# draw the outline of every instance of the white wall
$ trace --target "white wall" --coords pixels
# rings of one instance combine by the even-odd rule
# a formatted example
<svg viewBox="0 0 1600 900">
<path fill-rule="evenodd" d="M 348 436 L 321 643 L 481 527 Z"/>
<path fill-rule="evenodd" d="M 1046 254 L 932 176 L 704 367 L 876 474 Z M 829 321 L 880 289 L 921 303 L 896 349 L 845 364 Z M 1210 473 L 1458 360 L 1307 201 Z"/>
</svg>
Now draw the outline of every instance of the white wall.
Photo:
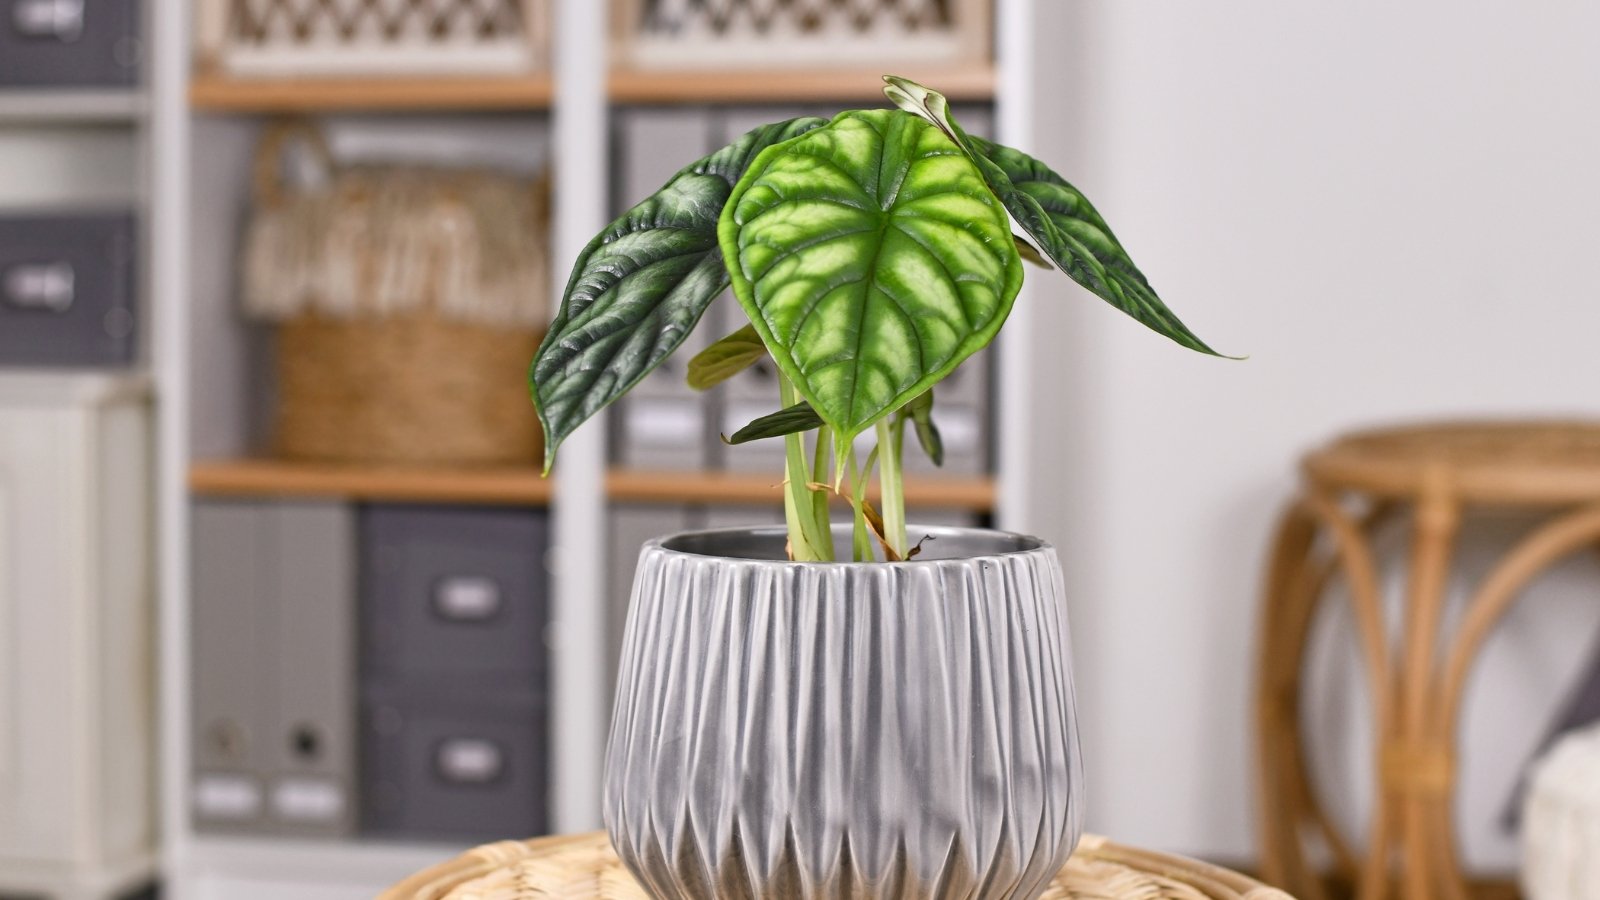
<svg viewBox="0 0 1600 900">
<path fill-rule="evenodd" d="M 1030 407 L 1055 417 L 1038 443 L 1058 447 L 1064 473 L 1040 476 L 1059 503 L 1036 523 L 1062 544 L 1072 586 L 1093 828 L 1130 841 L 1238 859 L 1253 853 L 1248 773 L 1254 614 L 1265 543 L 1301 451 L 1351 425 L 1454 415 L 1600 412 L 1600 305 L 1592 263 L 1600 244 L 1600 5 L 1524 3 L 1084 0 L 1043 6 L 1036 51 L 1057 76 L 1042 86 L 1039 149 L 1090 194 L 1168 302 L 1205 338 L 1248 362 L 1210 360 L 1167 344 L 1082 293 L 1035 285 L 1027 303 L 1072 305 L 1039 322 L 1061 330 L 1060 351 Z M 1463 819 L 1469 861 L 1508 866 L 1515 849 L 1491 824 L 1516 763 L 1548 715 L 1595 628 L 1593 565 L 1550 582 L 1492 646 L 1469 711 Z M 1335 768 L 1362 770 L 1356 700 L 1330 688 L 1330 704 L 1316 715 Z M 1474 534 L 1477 544 L 1505 537 L 1505 528 Z"/>
</svg>

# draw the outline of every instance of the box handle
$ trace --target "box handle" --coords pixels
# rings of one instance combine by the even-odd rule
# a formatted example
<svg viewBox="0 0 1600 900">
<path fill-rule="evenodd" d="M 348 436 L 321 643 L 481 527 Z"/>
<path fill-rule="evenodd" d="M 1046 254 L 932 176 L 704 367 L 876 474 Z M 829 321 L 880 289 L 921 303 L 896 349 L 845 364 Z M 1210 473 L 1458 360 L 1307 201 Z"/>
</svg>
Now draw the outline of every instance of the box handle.
<svg viewBox="0 0 1600 900">
<path fill-rule="evenodd" d="M 499 780 L 505 769 L 505 754 L 497 743 L 486 739 L 470 738 L 454 738 L 443 741 L 439 746 L 435 755 L 435 771 L 444 782 L 451 784 L 486 784 Z"/>
<path fill-rule="evenodd" d="M 446 576 L 435 583 L 432 598 L 432 605 L 435 613 L 447 621 L 464 623 L 485 621 L 494 618 L 500 611 L 503 605 L 503 596 L 500 584 L 492 578 L 482 576 Z"/>
<path fill-rule="evenodd" d="M 12 24 L 17 33 L 26 38 L 38 40 L 52 40 L 64 43 L 76 41 L 82 35 L 84 23 L 84 0 L 18 0 L 13 7 Z"/>
<path fill-rule="evenodd" d="M 0 283 L 0 300 L 12 308 L 60 313 L 66 312 L 72 306 L 75 296 L 75 271 L 70 263 L 63 261 L 17 264 L 6 269 Z"/>
</svg>

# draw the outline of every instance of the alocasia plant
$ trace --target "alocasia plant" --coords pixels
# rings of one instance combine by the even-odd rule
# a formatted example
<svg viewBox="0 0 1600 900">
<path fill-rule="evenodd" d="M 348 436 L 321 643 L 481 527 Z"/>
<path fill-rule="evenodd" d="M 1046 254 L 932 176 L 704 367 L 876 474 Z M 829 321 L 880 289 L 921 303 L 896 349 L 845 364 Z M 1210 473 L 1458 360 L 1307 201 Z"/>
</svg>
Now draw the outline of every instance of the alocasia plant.
<svg viewBox="0 0 1600 900">
<path fill-rule="evenodd" d="M 901 78 L 887 76 L 885 92 L 898 109 L 846 111 L 830 121 L 808 117 L 764 126 L 683 170 L 594 239 L 577 261 L 557 316 L 532 366 L 533 390 L 546 433 L 547 470 L 561 441 L 584 421 L 625 393 L 683 343 L 713 299 L 730 285 L 751 323 L 718 341 L 690 361 L 688 381 L 696 389 L 710 388 L 770 355 L 780 372 L 778 410 L 728 436 L 730 444 L 778 437 L 786 441 L 785 505 L 792 557 L 805 560 L 833 559 L 828 499 L 843 495 L 854 509 L 854 559 L 909 558 L 900 472 L 907 425 L 936 464 L 943 450 L 931 417 L 935 385 L 1000 332 L 1021 285 L 1023 259 L 1056 268 L 1121 311 L 1189 349 L 1215 354 L 1166 307 L 1084 195 L 1041 162 L 1015 149 L 965 134 L 938 93 Z M 875 471 L 882 487 L 881 513 L 864 496 Z M 861 459 L 857 435 L 873 429 L 876 445 Z"/>
</svg>

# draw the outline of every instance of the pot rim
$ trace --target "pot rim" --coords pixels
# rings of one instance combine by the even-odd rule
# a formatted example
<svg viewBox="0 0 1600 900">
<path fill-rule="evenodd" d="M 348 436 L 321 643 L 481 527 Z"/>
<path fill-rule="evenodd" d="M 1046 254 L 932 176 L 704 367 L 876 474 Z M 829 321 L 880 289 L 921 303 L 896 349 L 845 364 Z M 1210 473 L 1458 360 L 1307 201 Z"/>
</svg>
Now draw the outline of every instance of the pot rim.
<svg viewBox="0 0 1600 900">
<path fill-rule="evenodd" d="M 1010 542 L 1015 549 L 999 549 L 967 555 L 921 557 L 895 562 L 839 560 L 831 561 L 799 561 L 778 557 L 729 555 L 682 547 L 683 542 L 713 542 L 718 539 L 753 536 L 787 538 L 787 527 L 782 525 L 738 526 L 677 532 L 652 538 L 643 545 L 641 552 L 654 552 L 680 557 L 723 561 L 731 563 L 749 563 L 803 567 L 830 567 L 873 568 L 890 566 L 911 567 L 1017 558 L 1042 553 L 1055 554 L 1055 546 L 1036 536 L 1003 530 L 977 527 L 909 524 L 908 531 L 933 537 L 935 544 L 939 538 L 964 538 L 993 542 L 998 546 Z M 848 538 L 853 525 L 835 524 L 831 527 L 836 539 L 841 534 Z"/>
</svg>

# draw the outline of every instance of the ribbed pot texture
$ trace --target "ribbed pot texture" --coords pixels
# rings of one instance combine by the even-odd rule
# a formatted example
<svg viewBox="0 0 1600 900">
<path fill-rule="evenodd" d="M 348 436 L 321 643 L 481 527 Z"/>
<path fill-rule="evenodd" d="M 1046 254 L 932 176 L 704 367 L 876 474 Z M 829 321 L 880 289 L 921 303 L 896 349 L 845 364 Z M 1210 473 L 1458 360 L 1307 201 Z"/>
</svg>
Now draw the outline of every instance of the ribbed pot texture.
<svg viewBox="0 0 1600 900">
<path fill-rule="evenodd" d="M 606 763 L 604 812 L 612 843 L 631 871 L 656 899 L 767 898 L 882 900 L 897 898 L 1036 898 L 1067 859 L 1080 836 L 1082 783 L 1061 572 L 1054 549 L 1035 538 L 975 529 L 912 529 L 933 536 L 917 560 L 896 564 L 799 563 L 783 560 L 784 530 L 765 528 L 691 533 L 651 542 L 641 552 L 628 620 Z"/>
</svg>

